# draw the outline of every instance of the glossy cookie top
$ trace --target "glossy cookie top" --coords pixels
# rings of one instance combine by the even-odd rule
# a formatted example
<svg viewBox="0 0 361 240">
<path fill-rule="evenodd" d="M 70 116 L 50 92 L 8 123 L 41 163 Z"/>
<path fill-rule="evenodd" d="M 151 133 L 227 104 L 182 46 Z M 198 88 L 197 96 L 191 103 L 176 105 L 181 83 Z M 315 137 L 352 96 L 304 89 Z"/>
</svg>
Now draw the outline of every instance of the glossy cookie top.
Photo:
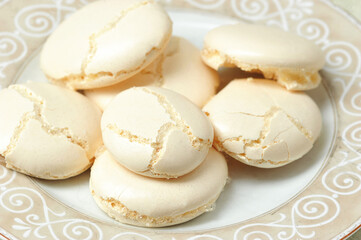
<svg viewBox="0 0 361 240">
<path fill-rule="evenodd" d="M 102 144 L 100 125 L 101 112 L 95 104 L 79 93 L 46 83 L 30 82 L 29 83 L 12 85 L 0 92 L 0 110 L 7 118 L 0 118 L 0 154 L 4 156 L 8 167 L 32 176 L 49 179 L 57 179 L 66 178 L 77 174 L 89 167 L 96 151 Z"/>
<path fill-rule="evenodd" d="M 319 47 L 312 42 L 297 35 L 274 27 L 254 24 L 238 23 L 239 24 L 221 26 L 210 31 L 206 36 L 204 42 L 204 48 L 202 52 L 202 58 L 204 62 L 212 68 L 217 69 L 222 66 L 229 67 L 237 67 L 245 71 L 251 72 L 262 73 L 266 79 L 276 80 L 281 85 L 290 90 L 307 90 L 315 88 L 321 83 L 321 77 L 318 72 L 323 66 L 325 62 L 323 53 Z"/>
<path fill-rule="evenodd" d="M 140 0 L 105 0 L 92 3 L 79 10 L 67 19 L 54 31 L 45 44 L 41 56 L 41 68 L 49 79 L 76 89 L 83 89 L 107 86 L 121 81 L 133 75 L 143 69 L 158 56 L 169 40 L 172 29 L 172 24 L 167 14 L 158 3 L 151 0 L 144 1 Z"/>
<path fill-rule="evenodd" d="M 310 70 L 318 70 L 322 68 L 325 62 L 323 53 L 319 47 L 312 42 L 293 33 L 286 32 L 278 28 L 268 26 L 253 24 L 240 23 L 232 25 L 225 25 L 214 29 L 207 33 L 204 42 L 204 48 L 210 51 L 214 50 L 227 55 L 236 60 L 245 63 L 268 66 L 269 67 L 300 68 Z"/>
<path fill-rule="evenodd" d="M 210 101 L 203 109 L 209 116 L 215 130 L 215 144 L 218 150 L 223 151 L 244 163 L 260 167 L 275 167 L 284 165 L 301 157 L 311 149 L 313 144 L 320 134 L 322 123 L 321 113 L 318 107 L 312 99 L 304 93 L 287 91 L 273 81 L 257 79 L 238 79 L 231 82 Z"/>
<path fill-rule="evenodd" d="M 101 125 L 104 143 L 109 152 L 123 165 L 133 171 L 143 175 L 154 177 L 171 178 L 181 176 L 195 169 L 204 159 L 213 141 L 213 129 L 209 120 L 201 110 L 182 95 L 167 89 L 154 87 L 135 87 L 124 91 L 117 95 L 106 108 L 102 116 Z"/>
</svg>

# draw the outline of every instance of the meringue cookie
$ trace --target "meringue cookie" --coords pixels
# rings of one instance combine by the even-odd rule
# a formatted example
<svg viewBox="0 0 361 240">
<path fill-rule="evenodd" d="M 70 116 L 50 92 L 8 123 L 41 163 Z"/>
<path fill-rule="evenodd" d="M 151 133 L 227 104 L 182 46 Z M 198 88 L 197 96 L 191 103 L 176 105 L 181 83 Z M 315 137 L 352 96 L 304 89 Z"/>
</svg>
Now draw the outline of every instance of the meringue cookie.
<svg viewBox="0 0 361 240">
<path fill-rule="evenodd" d="M 231 82 L 210 101 L 203 109 L 209 117 L 214 127 L 215 135 L 215 140 L 214 145 L 218 151 L 222 151 L 240 161 L 249 165 L 265 168 L 272 168 L 282 166 L 300 158 L 312 148 L 313 144 L 320 134 L 322 126 L 322 120 L 320 110 L 312 99 L 304 93 L 300 92 L 291 92 L 284 89 L 273 81 L 257 79 L 239 79 Z"/>
<path fill-rule="evenodd" d="M 172 30 L 172 24 L 167 14 L 159 4 L 152 0 L 104 0 L 94 2 L 84 7 L 72 15 L 62 23 L 58 27 L 47 40 L 41 54 L 41 67 L 47 78 L 55 83 L 65 85 L 74 89 L 84 89 L 102 87 L 114 84 L 124 80 L 139 72 L 153 61 L 163 50 L 169 41 Z"/>
<path fill-rule="evenodd" d="M 179 94 L 167 89 L 154 87 L 137 87 L 123 91 L 114 98 L 105 110 L 102 117 L 101 125 L 104 144 L 107 149 L 120 164 L 137 173 L 151 177 L 166 178 L 174 178 L 188 173 L 201 164 L 212 145 L 213 139 L 213 129 L 209 120 L 201 110 L 186 98 Z"/>
<path fill-rule="evenodd" d="M 188 221 L 213 208 L 214 203 L 225 186 L 228 176 L 227 164 L 222 154 L 219 153 L 212 148 L 203 163 L 192 172 L 184 176 L 174 179 L 169 180 L 152 178 L 145 177 L 134 173 L 121 166 L 116 160 L 114 160 L 109 152 L 105 152 L 97 158 L 91 170 L 90 183 L 90 189 L 93 197 L 99 207 L 111 217 L 123 223 L 140 226 L 151 227 L 159 227 L 177 224 Z"/>
<path fill-rule="evenodd" d="M 202 62 L 200 55 L 200 51 L 191 43 L 185 39 L 180 37 L 172 37 L 166 49 L 153 63 L 136 75 L 125 81 L 108 87 L 103 88 L 91 89 L 84 91 L 84 94 L 95 102 L 104 110 L 106 106 L 118 93 L 131 87 L 148 86 L 153 86 L 166 88 L 179 93 L 185 96 L 198 106 L 203 107 L 206 102 L 214 95 L 219 84 L 219 79 L 217 73 Z"/>
<path fill-rule="evenodd" d="M 202 58 L 206 64 L 217 70 L 220 66 L 231 67 L 238 67 L 244 71 L 259 72 L 263 74 L 265 78 L 277 80 L 278 83 L 290 90 L 306 90 L 315 88 L 319 85 L 321 78 L 318 72 L 325 64 L 325 58 L 320 48 L 312 42 L 297 35 L 280 29 L 268 26 L 254 24 L 238 23 L 239 24 L 221 26 L 210 31 L 205 37 L 204 44 L 204 48 L 202 52 Z"/>
<path fill-rule="evenodd" d="M 0 92 L 0 110 L 6 117 L 0 118 L 0 155 L 4 157 L 8 168 L 36 177 L 46 179 L 64 179 L 81 173 L 91 166 L 96 150 L 102 145 L 100 125 L 101 112 L 97 106 L 85 97 L 76 92 L 46 83 L 28 82 L 30 83 L 12 85 Z"/>
</svg>

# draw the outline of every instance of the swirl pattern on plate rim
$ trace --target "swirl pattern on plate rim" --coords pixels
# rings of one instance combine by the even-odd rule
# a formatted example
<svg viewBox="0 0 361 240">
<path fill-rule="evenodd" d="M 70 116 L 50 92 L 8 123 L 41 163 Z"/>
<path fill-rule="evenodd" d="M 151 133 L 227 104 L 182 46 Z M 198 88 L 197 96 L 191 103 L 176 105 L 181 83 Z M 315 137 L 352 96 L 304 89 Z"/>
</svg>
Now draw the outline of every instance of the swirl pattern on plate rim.
<svg viewBox="0 0 361 240">
<path fill-rule="evenodd" d="M 279 27 L 287 31 L 291 30 L 291 25 L 296 26 L 293 30 L 300 35 L 313 41 L 321 47 L 325 54 L 327 64 L 322 73 L 331 76 L 331 84 L 341 88 L 341 94 L 337 98 L 337 105 L 341 113 L 356 119 L 361 116 L 361 91 L 355 91 L 355 88 L 361 90 L 361 50 L 350 42 L 330 39 L 331 30 L 327 23 L 321 19 L 314 16 L 314 2 L 309 0 L 185 0 L 190 6 L 207 10 L 218 9 L 229 3 L 234 15 L 243 20 L 262 23 Z M 361 191 L 361 121 L 352 121 L 341 128 L 339 145 L 343 146 L 333 153 L 332 157 L 337 163 L 322 173 L 321 182 L 325 191 L 321 194 L 310 194 L 297 198 L 292 205 L 290 212 L 277 213 L 278 219 L 270 222 L 260 222 L 240 225 L 233 234 L 233 239 L 292 239 L 296 238 L 313 239 L 317 236 L 317 227 L 331 223 L 337 218 L 342 210 L 338 197 L 353 195 Z M 21 232 L 23 239 L 32 236 L 39 238 L 72 239 L 103 239 L 104 233 L 97 223 L 82 218 L 67 218 L 67 211 L 58 212 L 49 208 L 47 202 L 42 193 L 32 188 L 15 186 L 15 180 L 25 177 L 0 165 L 0 207 L 14 215 L 12 229 Z M 29 54 L 29 47 L 27 43 L 27 38 L 43 39 L 53 31 L 61 20 L 65 18 L 79 7 L 92 1 L 90 0 L 49 0 L 47 4 L 36 4 L 23 7 L 16 14 L 14 18 L 14 31 L 0 32 L 0 83 L 5 82 L 2 87 L 9 83 L 1 80 L 9 77 L 5 70 L 12 67 L 17 63 L 21 63 Z M 136 232 L 126 231 L 111 236 L 115 240 L 131 238 L 148 240 L 152 238 Z M 201 239 L 224 239 L 215 235 L 209 234 L 201 234 L 187 238 L 190 240 Z M 341 238 L 360 224 L 360 220 L 347 230 L 336 238 Z M 10 4 L 12 0 L 0 0 L 0 7 Z M 62 226 L 63 231 L 60 233 L 53 230 L 53 225 Z M 40 204 L 43 211 L 34 212 L 35 204 Z M 163 4 L 171 4 L 177 0 L 163 0 Z M 27 214 L 24 218 L 16 217 L 18 213 Z M 273 228 L 273 235 L 266 230 Z M 322 1 L 333 7 L 327 0 Z M 356 62 L 356 66 L 351 65 Z"/>
</svg>

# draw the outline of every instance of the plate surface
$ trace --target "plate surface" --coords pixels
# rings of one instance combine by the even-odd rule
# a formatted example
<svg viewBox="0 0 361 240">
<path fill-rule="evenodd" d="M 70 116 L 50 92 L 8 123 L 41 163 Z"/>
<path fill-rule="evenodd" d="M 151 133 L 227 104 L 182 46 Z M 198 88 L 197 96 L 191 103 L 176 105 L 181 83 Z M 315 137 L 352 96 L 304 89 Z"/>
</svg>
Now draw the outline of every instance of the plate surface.
<svg viewBox="0 0 361 240">
<path fill-rule="evenodd" d="M 322 71 L 323 83 L 319 88 L 308 92 L 320 107 L 323 117 L 323 131 L 312 151 L 298 161 L 278 169 L 259 169 L 246 166 L 233 160 L 229 161 L 231 180 L 217 202 L 216 209 L 187 223 L 172 227 L 159 229 L 136 228 L 116 223 L 97 208 L 88 190 L 88 172 L 77 177 L 62 181 L 51 181 L 37 180 L 11 171 L 0 165 L 0 232 L 7 236 L 25 239 L 177 239 L 340 239 L 359 226 L 361 211 L 358 201 L 361 194 L 361 65 L 361 29 L 357 23 L 325 1 L 291 0 L 189 0 L 185 1 L 163 0 L 174 23 L 174 34 L 185 37 L 201 49 L 204 33 L 217 26 L 242 20 L 275 26 L 291 31 L 316 42 L 325 52 L 327 64 Z M 88 2 L 84 0 L 38 0 L 27 3 L 13 0 L 0 0 L 0 22 L 5 23 L 0 25 L 0 88 L 14 82 L 37 81 L 47 81 L 39 69 L 39 53 L 43 42 L 61 20 Z M 239 71 L 222 72 L 223 85 L 233 77 L 241 75 Z"/>
</svg>

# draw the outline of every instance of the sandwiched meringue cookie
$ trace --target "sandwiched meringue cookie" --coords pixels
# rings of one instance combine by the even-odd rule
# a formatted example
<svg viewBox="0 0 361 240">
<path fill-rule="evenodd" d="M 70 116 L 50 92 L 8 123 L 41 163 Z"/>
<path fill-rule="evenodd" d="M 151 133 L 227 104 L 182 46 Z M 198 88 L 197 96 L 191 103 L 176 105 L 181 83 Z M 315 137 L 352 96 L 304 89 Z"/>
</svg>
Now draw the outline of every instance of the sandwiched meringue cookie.
<svg viewBox="0 0 361 240">
<path fill-rule="evenodd" d="M 212 145 L 213 139 L 213 129 L 209 120 L 199 108 L 182 95 L 167 89 L 154 87 L 135 87 L 122 92 L 115 97 L 104 111 L 101 122 L 104 144 L 107 149 L 120 164 L 137 173 L 148 176 L 162 178 L 174 178 L 188 173 L 201 164 Z"/>
<path fill-rule="evenodd" d="M 84 91 L 85 95 L 94 101 L 104 110 L 108 103 L 120 92 L 132 87 L 147 86 L 153 86 L 166 88 L 179 93 L 185 96 L 201 108 L 214 95 L 219 84 L 219 79 L 217 73 L 202 62 L 199 50 L 195 46 L 185 39 L 180 37 L 172 37 L 165 51 L 150 65 L 139 73 L 123 82 L 103 88 L 91 89 Z"/>
<path fill-rule="evenodd" d="M 206 158 L 200 166 L 190 173 L 179 178 L 166 180 L 146 177 L 134 173 L 123 167 L 114 159 L 110 153 L 106 151 L 99 156 L 91 169 L 90 184 L 90 189 L 93 197 L 100 208 L 110 216 L 120 222 L 133 225 L 149 227 L 160 227 L 173 225 L 188 221 L 213 208 L 213 204 L 219 196 L 225 185 L 228 177 L 228 173 L 227 164 L 223 155 L 211 148 Z"/>
<path fill-rule="evenodd" d="M 12 85 L 0 92 L 0 108 L 5 117 L 0 118 L 0 155 L 4 157 L 7 167 L 31 176 L 46 179 L 62 179 L 77 175 L 89 168 L 92 164 L 95 153 L 102 144 L 100 125 L 101 113 L 97 106 L 85 97 L 78 93 L 67 89 L 45 83 L 28 82 L 30 83 Z"/>
<path fill-rule="evenodd" d="M 214 145 L 217 150 L 224 152 L 236 159 L 246 164 L 258 167 L 267 168 L 272 168 L 282 166 L 300 158 L 311 149 L 315 140 L 319 137 L 322 126 L 322 120 L 320 111 L 314 101 L 307 94 L 300 92 L 291 92 L 284 89 L 275 82 L 267 80 L 255 79 L 239 79 L 231 82 L 221 91 L 209 101 L 203 109 L 209 117 L 214 127 L 215 135 L 215 140 Z"/>
<path fill-rule="evenodd" d="M 289 90 L 306 90 L 315 88 L 319 85 L 321 78 L 318 72 L 325 64 L 325 58 L 320 48 L 312 42 L 297 35 L 274 27 L 254 24 L 238 23 L 239 24 L 221 26 L 210 31 L 206 36 L 204 42 L 204 48 L 202 52 L 202 58 L 207 65 L 217 70 L 220 66 L 231 67 L 238 67 L 245 71 L 256 72 L 260 72 L 268 79 L 273 79 Z"/>
<path fill-rule="evenodd" d="M 83 89 L 103 87 L 117 83 L 126 79 L 139 72 L 159 56 L 167 44 L 171 36 L 172 24 L 167 14 L 159 4 L 152 0 L 102 0 L 87 5 L 72 15 L 62 23 L 58 27 L 47 40 L 41 54 L 41 67 L 48 79 L 58 84 L 64 85 L 74 89 Z"/>
</svg>

